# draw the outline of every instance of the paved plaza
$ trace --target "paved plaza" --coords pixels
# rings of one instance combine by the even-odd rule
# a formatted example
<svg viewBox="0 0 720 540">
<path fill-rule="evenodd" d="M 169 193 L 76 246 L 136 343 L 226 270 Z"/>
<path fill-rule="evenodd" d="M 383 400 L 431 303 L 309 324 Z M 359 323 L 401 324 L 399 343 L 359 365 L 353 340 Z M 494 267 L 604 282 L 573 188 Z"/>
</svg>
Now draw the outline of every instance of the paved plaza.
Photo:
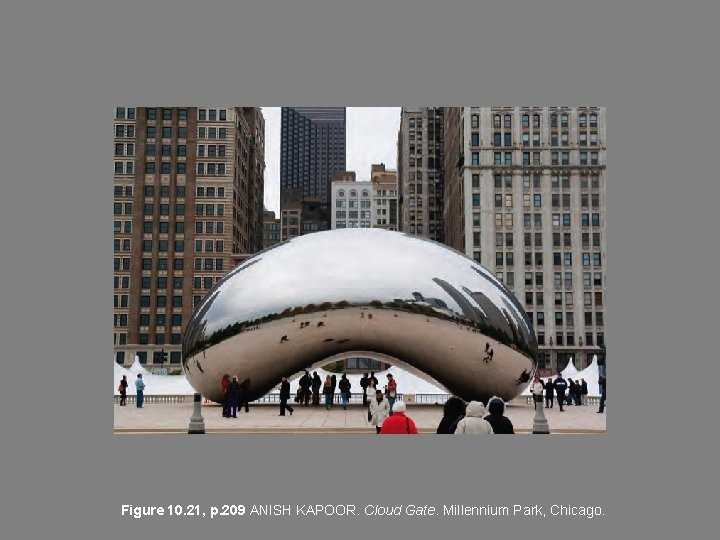
<svg viewBox="0 0 720 540">
<path fill-rule="evenodd" d="M 202 404 L 202 412 L 207 433 L 374 433 L 374 427 L 368 424 L 366 409 L 359 405 L 352 405 L 345 410 L 337 404 L 329 411 L 323 406 L 298 406 L 293 403 L 294 415 L 278 416 L 279 409 L 277 405 L 265 404 L 251 405 L 249 414 L 239 410 L 237 418 L 223 419 L 220 406 L 215 404 Z M 141 410 L 130 403 L 124 407 L 114 406 L 114 433 L 186 433 L 193 406 L 192 400 L 183 403 L 163 404 L 146 403 Z M 577 406 L 567 406 L 562 414 L 556 407 L 544 410 L 551 433 L 604 433 L 606 429 L 606 414 L 597 414 L 597 405 Z M 407 414 L 414 420 L 420 433 L 430 433 L 434 434 L 442 416 L 442 406 L 424 405 L 409 405 Z M 506 412 L 518 433 L 532 433 L 534 410 L 532 405 L 519 400 L 508 404 Z"/>
</svg>

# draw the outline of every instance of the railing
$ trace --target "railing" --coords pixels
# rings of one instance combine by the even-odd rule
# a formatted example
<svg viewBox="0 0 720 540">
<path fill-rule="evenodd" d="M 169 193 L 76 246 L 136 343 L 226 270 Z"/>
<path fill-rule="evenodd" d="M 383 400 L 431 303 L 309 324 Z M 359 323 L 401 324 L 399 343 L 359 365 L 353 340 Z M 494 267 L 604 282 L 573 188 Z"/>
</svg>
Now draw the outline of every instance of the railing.
<svg viewBox="0 0 720 540">
<path fill-rule="evenodd" d="M 521 395 L 513 400 L 521 403 L 524 402 L 527 404 L 533 404 L 533 395 Z M 585 396 L 586 400 L 586 405 L 599 405 L 600 396 Z M 553 403 L 557 403 L 557 397 L 553 397 Z M 543 397 L 543 403 L 545 403 L 544 395 Z M 566 397 L 566 403 L 567 401 L 567 395 Z"/>
<path fill-rule="evenodd" d="M 451 396 L 447 394 L 438 394 L 421 393 L 417 394 L 398 394 L 397 401 L 404 401 L 409 404 L 426 405 L 443 405 Z M 151 404 L 184 403 L 193 401 L 193 395 L 144 395 L 144 402 Z M 263 396 L 251 402 L 257 404 L 280 404 L 279 393 L 271 393 Z M 363 405 L 363 393 L 352 393 L 348 404 Z M 533 395 L 522 395 L 512 400 L 518 403 L 533 404 Z M 586 397 L 586 405 L 599 405 L 600 396 L 587 396 Z M 136 405 L 136 395 L 127 395 L 126 403 Z M 342 404 L 340 393 L 335 393 L 333 403 Z M 114 403 L 119 404 L 120 396 L 115 394 Z M 320 403 L 324 405 L 324 395 L 320 393 Z M 291 395 L 290 404 L 295 403 L 295 397 Z M 368 400 L 372 397 L 368 393 Z M 558 402 L 556 397 L 553 402 Z"/>
</svg>

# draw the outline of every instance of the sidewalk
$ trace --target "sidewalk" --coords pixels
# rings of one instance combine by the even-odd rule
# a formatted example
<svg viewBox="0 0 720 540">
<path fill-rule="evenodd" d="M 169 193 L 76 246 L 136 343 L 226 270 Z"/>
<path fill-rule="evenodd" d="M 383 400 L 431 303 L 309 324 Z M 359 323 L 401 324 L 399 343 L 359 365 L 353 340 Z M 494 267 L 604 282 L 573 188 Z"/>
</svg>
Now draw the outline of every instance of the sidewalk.
<svg viewBox="0 0 720 540">
<path fill-rule="evenodd" d="M 368 424 L 366 409 L 361 406 L 350 406 L 344 411 L 340 405 L 336 405 L 329 411 L 322 406 L 294 406 L 294 414 L 280 417 L 278 405 L 251 405 L 249 414 L 238 410 L 238 418 L 223 419 L 220 405 L 203 403 L 202 410 L 207 433 L 374 433 L 374 427 Z M 124 407 L 114 406 L 114 433 L 186 433 L 193 406 L 191 402 L 174 404 L 145 404 L 142 410 L 130 405 Z M 562 414 L 557 407 L 544 410 L 551 433 L 606 433 L 606 414 L 597 414 L 595 406 L 568 406 Z M 442 406 L 409 405 L 407 414 L 413 419 L 421 433 L 434 433 L 442 417 Z M 532 405 L 510 403 L 506 408 L 506 415 L 512 420 L 516 433 L 532 433 L 534 410 Z"/>
</svg>

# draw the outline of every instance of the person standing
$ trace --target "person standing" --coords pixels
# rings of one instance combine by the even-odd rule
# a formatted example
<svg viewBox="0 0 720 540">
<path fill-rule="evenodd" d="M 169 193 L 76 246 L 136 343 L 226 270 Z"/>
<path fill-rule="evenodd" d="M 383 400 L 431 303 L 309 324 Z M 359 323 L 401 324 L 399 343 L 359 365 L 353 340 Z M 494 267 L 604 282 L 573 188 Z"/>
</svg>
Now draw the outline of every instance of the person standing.
<svg viewBox="0 0 720 540">
<path fill-rule="evenodd" d="M 369 385 L 370 383 L 370 382 L 374 381 L 374 384 L 376 388 L 379 384 L 379 380 L 375 376 L 374 371 L 372 371 L 369 378 Z"/>
<path fill-rule="evenodd" d="M 226 418 L 230 416 L 229 411 L 229 406 L 227 398 L 227 391 L 229 386 L 231 382 L 230 375 L 226 373 L 223 376 L 221 380 L 222 400 L 222 405 L 223 409 L 221 414 Z"/>
<path fill-rule="evenodd" d="M 531 385 L 531 392 L 533 396 L 534 407 L 537 408 L 539 402 L 541 409 L 543 406 L 543 401 L 544 385 L 537 372 L 536 371 L 533 381 Z"/>
<path fill-rule="evenodd" d="M 395 402 L 397 398 L 397 383 L 392 374 L 387 374 L 388 383 L 385 388 L 386 388 L 386 394 L 388 401 L 390 405 L 390 416 L 392 416 L 394 411 L 393 408 Z"/>
<path fill-rule="evenodd" d="M 335 391 L 337 387 L 337 379 L 335 374 L 332 374 L 331 377 L 332 394 L 331 395 L 331 403 L 334 404 L 334 401 Z"/>
<path fill-rule="evenodd" d="M 228 417 L 237 418 L 237 411 L 239 403 L 241 391 L 241 387 L 239 382 L 237 376 L 233 376 L 226 392 L 226 398 Z"/>
<path fill-rule="evenodd" d="M 346 410 L 351 396 L 350 392 L 351 384 L 343 372 L 339 383 L 339 387 L 343 409 Z"/>
<path fill-rule="evenodd" d="M 472 401 L 467 405 L 465 417 L 459 421 L 454 434 L 493 434 L 493 429 L 489 422 L 483 418 L 486 412 L 483 402 Z"/>
<path fill-rule="evenodd" d="M 294 409 L 290 406 L 287 403 L 290 397 L 290 384 L 286 377 L 283 377 L 281 382 L 280 391 L 280 411 L 279 416 L 285 416 L 285 410 L 288 410 L 292 416 Z"/>
<path fill-rule="evenodd" d="M 557 397 L 557 401 L 560 408 L 560 412 L 565 412 L 565 409 L 562 408 L 565 403 L 565 391 L 568 385 L 566 380 L 563 378 L 562 373 L 558 372 L 558 373 L 554 383 L 553 382 L 553 387 L 555 387 L 555 394 Z"/>
<path fill-rule="evenodd" d="M 575 393 L 576 392 L 575 383 L 572 378 L 568 378 L 568 385 L 566 405 L 573 405 Z"/>
<path fill-rule="evenodd" d="M 323 387 L 323 392 L 325 399 L 325 405 L 328 411 L 331 407 L 333 400 L 334 388 L 332 384 L 332 379 L 330 375 L 327 375 Z"/>
<path fill-rule="evenodd" d="M 545 384 L 545 404 L 546 408 L 553 408 L 554 396 L 554 387 L 552 379 L 549 377 Z"/>
<path fill-rule="evenodd" d="M 366 406 L 368 405 L 367 394 L 367 389 L 369 385 L 369 378 L 367 373 L 364 373 L 362 378 L 360 380 L 360 385 L 363 391 L 363 405 Z"/>
<path fill-rule="evenodd" d="M 377 435 L 379 434 L 384 421 L 389 415 L 389 411 L 390 407 L 388 402 L 381 390 L 376 390 L 375 394 L 371 399 L 369 403 L 369 414 L 370 416 L 369 421 L 371 425 L 375 426 Z"/>
<path fill-rule="evenodd" d="M 505 409 L 505 402 L 500 397 L 494 396 L 488 401 L 488 410 L 489 414 L 483 418 L 491 425 L 494 434 L 514 434 L 514 427 L 510 419 L 504 415 Z"/>
<path fill-rule="evenodd" d="M 319 405 L 320 397 L 320 389 L 322 385 L 322 381 L 316 371 L 314 371 L 312 379 L 312 404 L 315 406 Z"/>
<path fill-rule="evenodd" d="M 249 403 L 248 399 L 249 393 L 251 386 L 251 378 L 245 378 L 240 385 L 241 390 L 240 393 L 239 407 L 242 408 L 244 404 L 245 413 L 249 413 Z"/>
<path fill-rule="evenodd" d="M 436 433 L 439 434 L 453 434 L 455 431 L 460 420 L 465 417 L 466 409 L 466 402 L 460 398 L 452 395 L 445 403 L 443 407 L 443 416 L 437 428 Z"/>
<path fill-rule="evenodd" d="M 309 405 L 311 391 L 310 391 L 312 380 L 307 370 L 306 369 L 299 381 L 299 384 L 301 391 L 299 398 L 299 403 L 305 405 Z"/>
<path fill-rule="evenodd" d="M 135 382 L 136 390 L 136 404 L 137 408 L 142 408 L 144 400 L 144 394 L 145 384 L 142 378 L 142 374 L 138 374 Z"/>
<path fill-rule="evenodd" d="M 581 401 L 582 405 L 587 405 L 588 386 L 587 383 L 583 377 L 581 380 Z"/>
<path fill-rule="evenodd" d="M 119 406 L 126 406 L 127 392 L 128 383 L 126 375 L 123 375 L 118 388 L 120 395 L 120 401 Z"/>
<path fill-rule="evenodd" d="M 600 392 L 600 396 L 599 409 L 596 413 L 604 413 L 605 404 L 606 400 L 606 375 L 602 374 L 599 376 L 598 383 Z"/>
<path fill-rule="evenodd" d="M 394 407 L 395 409 L 383 422 L 380 432 L 380 434 L 418 434 L 416 426 L 413 420 L 405 414 L 406 410 L 406 406 L 404 402 L 400 401 L 395 403 Z"/>
</svg>

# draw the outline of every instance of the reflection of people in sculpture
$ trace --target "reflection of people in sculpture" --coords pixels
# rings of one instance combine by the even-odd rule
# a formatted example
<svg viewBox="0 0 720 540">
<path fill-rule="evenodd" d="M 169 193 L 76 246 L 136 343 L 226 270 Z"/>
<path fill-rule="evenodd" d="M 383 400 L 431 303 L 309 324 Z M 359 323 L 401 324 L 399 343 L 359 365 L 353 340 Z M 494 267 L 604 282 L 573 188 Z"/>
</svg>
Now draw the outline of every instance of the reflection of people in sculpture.
<svg viewBox="0 0 720 540">
<path fill-rule="evenodd" d="M 491 348 L 489 348 L 489 344 L 486 345 L 486 351 L 483 360 L 485 363 L 489 363 L 493 358 L 494 354 L 494 350 Z"/>
<path fill-rule="evenodd" d="M 526 383 L 530 380 L 530 374 L 526 371 L 528 370 L 523 370 L 523 371 L 519 377 L 515 381 L 516 385 L 520 385 Z"/>
<path fill-rule="evenodd" d="M 382 391 L 376 390 L 375 394 L 371 399 L 369 405 L 369 421 L 371 425 L 375 426 L 377 434 L 379 434 L 384 421 L 389 415 L 390 406 L 387 400 L 383 395 Z"/>
</svg>

